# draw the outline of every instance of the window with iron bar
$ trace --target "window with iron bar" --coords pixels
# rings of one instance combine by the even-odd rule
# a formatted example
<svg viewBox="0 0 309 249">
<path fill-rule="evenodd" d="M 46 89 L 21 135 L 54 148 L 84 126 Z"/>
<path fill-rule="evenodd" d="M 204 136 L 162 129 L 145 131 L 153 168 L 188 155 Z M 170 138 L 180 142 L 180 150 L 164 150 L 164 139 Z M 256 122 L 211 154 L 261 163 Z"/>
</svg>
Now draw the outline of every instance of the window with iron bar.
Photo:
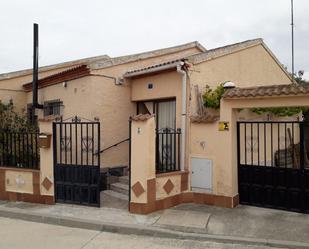
<svg viewBox="0 0 309 249">
<path fill-rule="evenodd" d="M 54 115 L 59 116 L 57 115 L 62 115 L 63 106 L 63 102 L 58 99 L 57 100 L 53 100 L 44 102 L 44 116 L 49 116 Z"/>
</svg>

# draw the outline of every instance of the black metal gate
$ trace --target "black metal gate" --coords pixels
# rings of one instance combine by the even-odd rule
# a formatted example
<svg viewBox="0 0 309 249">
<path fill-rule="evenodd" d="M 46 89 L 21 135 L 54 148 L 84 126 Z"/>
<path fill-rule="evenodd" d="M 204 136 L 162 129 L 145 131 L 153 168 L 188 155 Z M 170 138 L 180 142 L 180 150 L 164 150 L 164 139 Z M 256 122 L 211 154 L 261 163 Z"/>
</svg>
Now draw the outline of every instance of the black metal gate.
<svg viewBox="0 0 309 249">
<path fill-rule="evenodd" d="M 56 202 L 76 204 L 92 206 L 100 206 L 100 152 L 100 123 L 96 121 L 83 120 L 77 117 L 67 120 L 61 120 L 53 123 L 53 137 L 54 159 L 55 198 Z"/>
<path fill-rule="evenodd" d="M 242 204 L 293 211 L 300 212 L 309 213 L 309 124 L 305 122 L 281 122 L 238 122 L 237 127 L 238 173 L 238 186 L 240 202 Z"/>
</svg>

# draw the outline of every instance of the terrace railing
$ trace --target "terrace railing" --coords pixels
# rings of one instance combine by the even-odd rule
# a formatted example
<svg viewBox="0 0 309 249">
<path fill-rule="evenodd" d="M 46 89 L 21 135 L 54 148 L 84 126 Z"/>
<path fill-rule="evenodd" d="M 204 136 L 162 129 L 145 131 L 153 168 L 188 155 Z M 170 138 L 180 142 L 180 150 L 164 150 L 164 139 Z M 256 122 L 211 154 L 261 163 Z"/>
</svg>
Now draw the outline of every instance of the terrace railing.
<svg viewBox="0 0 309 249">
<path fill-rule="evenodd" d="M 164 128 L 162 129 L 156 130 L 156 173 L 162 173 L 176 171 L 180 171 L 180 147 L 181 129 Z"/>
</svg>

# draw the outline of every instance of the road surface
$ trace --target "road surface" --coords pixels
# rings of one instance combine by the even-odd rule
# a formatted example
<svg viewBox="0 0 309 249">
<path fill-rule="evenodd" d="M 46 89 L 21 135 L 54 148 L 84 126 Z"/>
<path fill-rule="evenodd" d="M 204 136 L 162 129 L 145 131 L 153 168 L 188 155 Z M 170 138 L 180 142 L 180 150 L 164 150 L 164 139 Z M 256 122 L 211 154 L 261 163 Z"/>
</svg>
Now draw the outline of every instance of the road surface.
<svg viewBox="0 0 309 249">
<path fill-rule="evenodd" d="M 250 245 L 224 244 L 220 243 L 183 240 L 160 238 L 131 235 L 125 235 L 103 232 L 74 228 L 45 224 L 5 218 L 0 217 L 0 249 L 104 249 L 128 249 L 132 248 L 137 249 L 196 249 L 204 248 L 221 249 L 240 249 L 244 248 L 253 249 L 269 249 L 270 247 L 264 246 Z"/>
</svg>

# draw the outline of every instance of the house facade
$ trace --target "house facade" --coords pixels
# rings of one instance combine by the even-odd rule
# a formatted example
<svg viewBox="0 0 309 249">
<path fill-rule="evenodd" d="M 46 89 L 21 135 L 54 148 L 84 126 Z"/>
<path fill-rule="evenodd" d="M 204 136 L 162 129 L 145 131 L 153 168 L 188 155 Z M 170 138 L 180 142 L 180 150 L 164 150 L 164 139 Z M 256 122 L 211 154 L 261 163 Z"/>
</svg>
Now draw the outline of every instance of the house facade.
<svg viewBox="0 0 309 249">
<path fill-rule="evenodd" d="M 229 81 L 235 82 L 237 87 L 255 87 L 260 86 L 290 84 L 292 79 L 261 39 L 257 39 L 212 50 L 189 57 L 185 60 L 173 61 L 127 72 L 124 77 L 129 81 L 132 88 L 131 99 L 139 106 L 138 111 L 139 115 L 154 115 L 155 128 L 162 131 L 155 134 L 156 143 L 155 160 L 156 170 L 154 175 L 152 168 L 148 173 L 142 170 L 143 166 L 138 163 L 140 159 L 139 153 L 142 149 L 140 144 L 135 145 L 140 149 L 132 152 L 132 159 L 139 169 L 133 177 L 132 186 L 137 190 L 132 192 L 132 212 L 145 213 L 183 202 L 193 201 L 197 198 L 199 202 L 211 204 L 216 203 L 221 206 L 232 207 L 238 204 L 238 192 L 237 183 L 233 188 L 231 178 L 233 174 L 226 168 L 228 159 L 222 149 L 225 134 L 217 130 L 219 117 L 215 120 L 211 120 L 205 113 L 201 113 L 201 95 L 207 85 L 213 88 L 224 82 Z M 258 117 L 246 110 L 237 114 L 237 120 L 265 120 L 266 116 Z M 141 125 L 141 119 L 148 119 L 138 115 L 133 122 L 135 127 Z M 155 197 L 147 197 L 148 189 L 156 189 Z M 167 127 L 174 131 L 166 134 L 161 130 Z M 164 154 L 170 154 L 172 164 L 165 158 Z M 181 129 L 180 140 L 174 132 Z M 182 70 L 187 72 L 184 79 Z M 206 193 L 199 195 L 191 195 L 195 193 Z M 178 170 L 174 173 L 175 163 Z M 143 122 L 149 122 L 151 127 L 151 120 Z"/>
<path fill-rule="evenodd" d="M 131 102 L 131 87 L 126 83 L 119 83 L 126 72 L 133 69 L 185 57 L 205 51 L 205 50 L 198 42 L 192 42 L 184 45 L 137 54 L 112 58 L 104 56 L 70 62 L 52 66 L 44 67 L 39 70 L 39 103 L 51 108 L 50 112 L 45 114 L 45 118 L 50 119 L 61 116 L 65 119 L 77 115 L 88 119 L 99 118 L 102 123 L 101 129 L 102 135 L 101 148 L 108 147 L 128 138 L 128 121 L 130 116 L 136 114 L 136 110 L 135 103 Z M 0 97 L 1 101 L 6 102 L 12 100 L 18 111 L 23 112 L 26 116 L 27 108 L 32 101 L 31 83 L 32 77 L 32 70 L 23 71 L 0 75 L 0 86 L 1 84 Z M 128 165 L 128 143 L 124 143 L 105 152 L 101 164 L 102 167 L 115 167 Z"/>
<path fill-rule="evenodd" d="M 101 153 L 101 167 L 108 168 L 130 165 L 130 180 L 129 184 L 130 204 L 130 212 L 147 213 L 184 202 L 206 203 L 226 207 L 235 207 L 239 202 L 239 195 L 236 160 L 237 154 L 235 141 L 237 132 L 234 123 L 238 121 L 267 120 L 267 115 L 258 116 L 246 110 L 236 111 L 260 106 L 260 101 L 247 105 L 234 107 L 230 100 L 223 99 L 219 114 L 210 115 L 203 105 L 201 95 L 207 85 L 213 88 L 224 82 L 231 81 L 239 88 L 249 89 L 258 87 L 289 86 L 292 81 L 289 74 L 261 39 L 254 39 L 214 49 L 207 50 L 196 42 L 174 47 L 134 55 L 112 58 L 105 56 L 41 69 L 39 84 L 39 102 L 45 105 L 42 122 L 52 122 L 57 115 L 66 119 L 77 115 L 82 118 L 101 120 L 101 149 L 109 148 Z M 12 99 L 17 109 L 21 112 L 31 103 L 31 72 L 17 72 L 0 76 L 0 97 L 3 102 Z M 217 128 L 221 125 L 227 125 L 226 129 Z M 296 115 L 289 120 L 297 120 Z"/>
</svg>

